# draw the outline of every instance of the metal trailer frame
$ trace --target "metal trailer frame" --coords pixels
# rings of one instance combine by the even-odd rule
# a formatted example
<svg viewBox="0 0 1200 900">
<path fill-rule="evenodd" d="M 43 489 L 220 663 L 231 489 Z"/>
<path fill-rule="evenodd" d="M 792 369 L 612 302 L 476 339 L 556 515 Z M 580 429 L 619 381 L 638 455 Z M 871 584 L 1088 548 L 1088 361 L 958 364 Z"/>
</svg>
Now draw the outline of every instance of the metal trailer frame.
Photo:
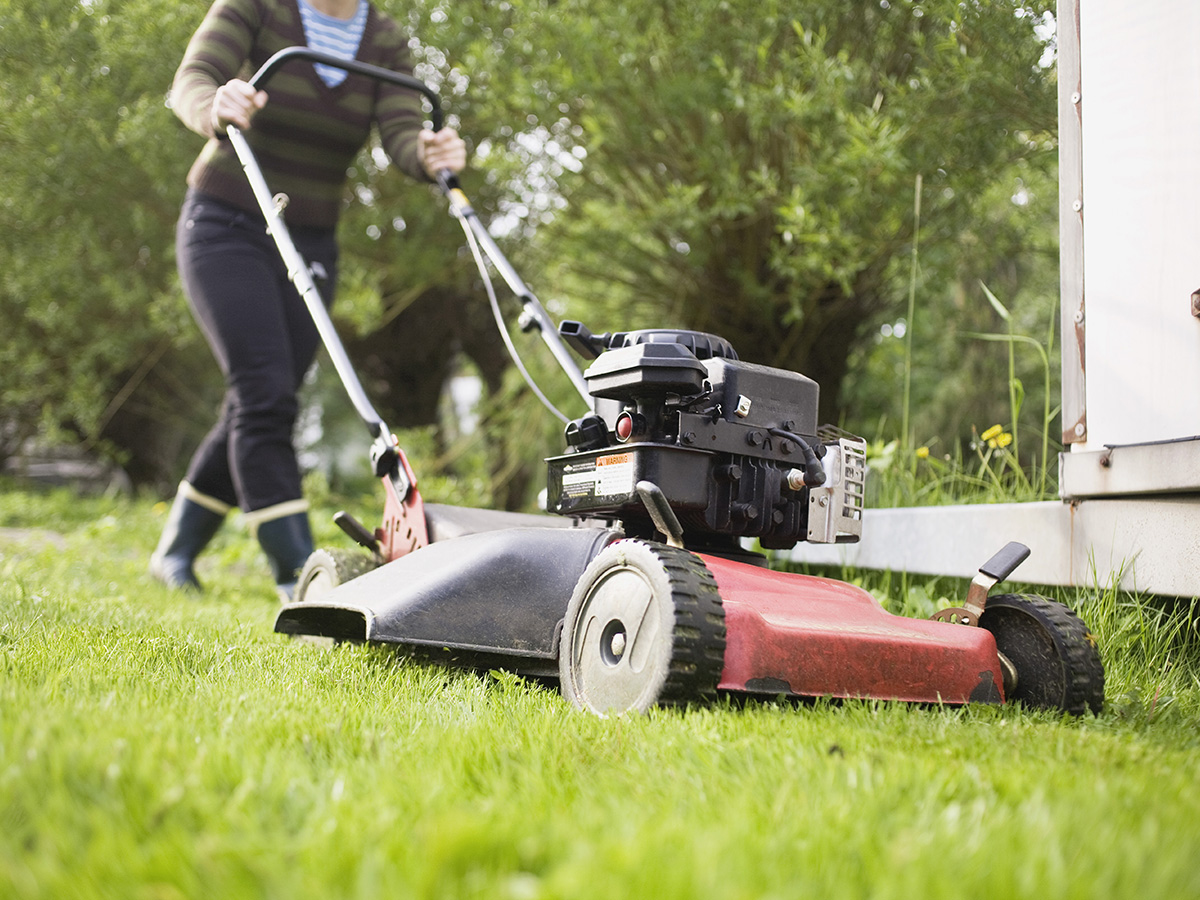
<svg viewBox="0 0 1200 900">
<path fill-rule="evenodd" d="M 982 557 L 1000 533 L 1036 548 L 1021 576 L 1039 585 L 1106 586 L 1181 597 L 1200 596 L 1200 384 L 1200 196 L 1200 168 L 1194 164 L 1200 134 L 1200 58 L 1193 49 L 1200 34 L 1200 5 L 1184 0 L 1133 5 L 1116 0 L 1059 0 L 1057 20 L 1059 105 L 1062 412 L 1064 453 L 1060 454 L 1060 502 L 866 511 L 861 543 L 844 547 L 799 546 L 788 555 L 795 561 L 967 577 L 960 561 Z"/>
</svg>

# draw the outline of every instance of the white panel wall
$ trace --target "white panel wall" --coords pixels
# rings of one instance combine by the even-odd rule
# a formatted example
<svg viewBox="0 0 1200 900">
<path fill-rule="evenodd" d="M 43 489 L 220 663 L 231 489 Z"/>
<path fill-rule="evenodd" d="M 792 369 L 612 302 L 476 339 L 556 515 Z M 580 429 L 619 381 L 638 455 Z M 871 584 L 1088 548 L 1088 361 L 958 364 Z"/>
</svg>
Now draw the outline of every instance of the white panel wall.
<svg viewBox="0 0 1200 900">
<path fill-rule="evenodd" d="M 867 511 L 860 545 L 799 545 L 788 555 L 795 561 L 966 576 L 1010 539 L 1027 543 L 1034 553 L 1014 578 L 1044 584 L 1102 586 L 1118 581 L 1126 589 L 1187 597 L 1200 595 L 1200 319 L 1192 315 L 1192 294 L 1200 290 L 1200 0 L 1059 0 L 1059 49 L 1064 441 L 1071 445 L 1061 458 L 1061 493 L 1074 502 Z"/>
<path fill-rule="evenodd" d="M 1077 451 L 1097 450 L 1106 444 L 1142 443 L 1200 434 L 1200 320 L 1192 315 L 1191 294 L 1200 289 L 1200 3 L 1195 0 L 1079 0 L 1081 88 L 1087 442 L 1072 448 Z"/>
</svg>

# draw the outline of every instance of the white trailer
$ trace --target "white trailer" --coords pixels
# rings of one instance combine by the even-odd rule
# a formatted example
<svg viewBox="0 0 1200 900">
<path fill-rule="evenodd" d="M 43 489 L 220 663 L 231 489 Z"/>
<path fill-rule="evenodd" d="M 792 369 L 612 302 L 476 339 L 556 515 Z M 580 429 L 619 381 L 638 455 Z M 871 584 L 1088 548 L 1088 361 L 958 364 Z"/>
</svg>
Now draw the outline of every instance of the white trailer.
<svg viewBox="0 0 1200 900">
<path fill-rule="evenodd" d="M 1018 573 L 1022 580 L 1049 585 L 1119 585 L 1125 589 L 1185 597 L 1200 596 L 1200 51 L 1200 4 L 1192 0 L 1163 0 L 1135 4 L 1122 0 L 1059 0 L 1058 37 L 1063 444 L 1068 449 L 1060 455 L 1060 502 L 867 510 L 861 543 L 828 547 L 801 545 L 791 555 L 796 561 L 970 577 L 988 556 L 1010 539 L 1026 543 L 1034 552 Z"/>
</svg>

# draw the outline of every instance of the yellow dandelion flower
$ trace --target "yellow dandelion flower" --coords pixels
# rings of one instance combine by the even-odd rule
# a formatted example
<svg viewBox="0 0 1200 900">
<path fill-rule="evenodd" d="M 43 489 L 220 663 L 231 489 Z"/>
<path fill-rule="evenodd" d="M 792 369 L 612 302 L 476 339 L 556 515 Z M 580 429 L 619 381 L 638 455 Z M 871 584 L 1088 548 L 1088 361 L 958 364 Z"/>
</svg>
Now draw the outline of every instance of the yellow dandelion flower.
<svg viewBox="0 0 1200 900">
<path fill-rule="evenodd" d="M 994 440 L 1003 432 L 1002 426 L 998 424 L 992 426 L 982 433 L 980 436 L 982 440 L 989 443 L 989 446 L 995 446 L 995 444 L 991 443 Z"/>
<path fill-rule="evenodd" d="M 916 455 L 918 459 L 927 459 L 930 454 L 930 450 L 928 446 L 922 446 L 916 449 Z"/>
<path fill-rule="evenodd" d="M 1004 448 L 1010 445 L 1013 439 L 1013 435 L 1007 432 L 1003 432 L 997 436 L 996 443 L 999 448 Z"/>
</svg>

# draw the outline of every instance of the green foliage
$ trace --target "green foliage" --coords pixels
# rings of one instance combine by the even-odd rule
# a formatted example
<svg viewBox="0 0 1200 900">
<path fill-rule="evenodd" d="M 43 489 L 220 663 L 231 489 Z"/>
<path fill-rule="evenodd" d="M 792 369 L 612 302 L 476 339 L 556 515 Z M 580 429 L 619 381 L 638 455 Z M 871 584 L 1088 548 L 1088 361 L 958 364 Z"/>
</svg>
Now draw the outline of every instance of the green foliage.
<svg viewBox="0 0 1200 900">
<path fill-rule="evenodd" d="M 901 318 L 910 282 L 903 268 L 914 240 L 912 180 L 922 175 L 925 220 L 920 268 L 920 314 L 913 387 L 914 429 L 949 446 L 968 437 L 977 418 L 1004 419 L 989 396 L 1002 381 L 1003 363 L 964 337 L 993 327 L 953 288 L 983 278 L 1010 297 L 1036 271 L 1035 292 L 1053 275 L 1053 76 L 1037 63 L 1046 50 L 1034 27 L 1045 11 L 1005 2 L 868 5 L 727 2 L 640 4 L 516 2 L 501 5 L 466 2 L 413 17 L 415 31 L 445 51 L 456 88 L 453 99 L 489 173 L 482 188 L 496 193 L 477 207 L 498 211 L 506 233 L 526 242 L 507 246 L 535 286 L 545 288 L 566 313 L 602 330 L 669 324 L 714 331 L 731 338 L 746 359 L 800 369 L 822 383 L 822 417 L 869 434 L 882 419 L 900 419 L 898 372 L 876 361 L 878 329 Z M 1023 324 L 1029 304 L 1023 294 L 1013 302 Z M 948 359 L 964 377 L 946 379 Z M 1036 293 L 1039 311 L 1055 295 Z"/>
<path fill-rule="evenodd" d="M 884 324 L 854 351 L 845 385 L 846 426 L 861 433 L 900 437 L 908 447 L 929 446 L 939 455 L 967 452 L 972 437 L 994 422 L 1005 422 L 1010 433 L 1022 435 L 1022 464 L 1039 470 L 1036 477 L 1050 490 L 1056 467 L 1049 456 L 1057 451 L 1059 374 L 1057 361 L 1058 291 L 1057 250 L 1057 186 L 1053 171 L 1045 172 L 1031 159 L 1012 168 L 977 199 L 976 223 L 955 239 L 961 255 L 950 279 L 931 278 L 932 256 L 941 257 L 948 251 L 944 242 L 922 243 L 916 269 L 914 314 Z M 897 383 L 911 378 L 910 426 L 896 434 L 903 414 L 897 407 Z M 1037 150 L 1042 165 L 1048 163 L 1048 148 Z M 990 302 L 988 293 L 1004 301 Z"/>
<path fill-rule="evenodd" d="M 0 5 L 0 30 L 6 51 L 0 57 L 0 75 L 6 88 L 0 100 L 0 225 L 6 237 L 0 252 L 0 313 L 7 324 L 0 346 L 0 403 L 4 424 L 0 459 L 36 431 L 52 440 L 77 440 L 86 448 L 116 454 L 138 480 L 168 480 L 170 475 L 154 465 L 163 444 L 175 449 L 198 438 L 213 408 L 219 376 L 186 310 L 174 273 L 173 234 L 185 173 L 198 145 L 168 110 L 167 97 L 178 54 L 206 8 L 202 3 L 169 3 L 158 0 L 53 1 L 34 5 L 6 2 Z"/>
<path fill-rule="evenodd" d="M 936 444 L 913 448 L 904 446 L 899 440 L 877 439 L 868 443 L 867 453 L 868 474 L 866 491 L 867 507 L 874 508 L 1024 502 L 1057 499 L 1047 470 L 1036 465 L 1028 470 L 1014 453 L 1014 435 L 997 423 L 973 436 L 965 447 L 955 444 L 950 452 L 940 452 Z"/>
<path fill-rule="evenodd" d="M 820 379 L 830 398 L 836 398 L 849 351 L 860 333 L 896 315 L 902 299 L 889 273 L 892 261 L 911 240 L 912 179 L 923 173 L 929 189 L 926 212 L 936 239 L 951 240 L 977 211 L 974 200 L 1000 172 L 1031 153 L 1016 132 L 1053 128 L 1053 79 L 1035 64 L 1043 51 L 1029 15 L 1018 17 L 1013 3 L 937 3 L 848 6 L 840 3 L 591 3 L 513 3 L 514 39 L 505 48 L 506 70 L 489 70 L 493 87 L 505 75 L 534 93 L 529 109 L 547 111 L 556 100 L 572 125 L 554 139 L 585 157 L 580 173 L 556 179 L 567 206 L 541 231 L 558 249 L 553 282 L 613 329 L 670 321 L 727 335 L 755 361 L 798 368 Z M 479 59 L 463 59 L 466 71 L 483 70 L 495 59 L 486 43 Z"/>
<path fill-rule="evenodd" d="M 131 0 L 88 3 L 60 0 L 32 5 L 6 1 L 0 7 L 0 78 L 6 87 L 0 100 L 0 228 L 6 236 L 0 252 L 0 313 L 7 325 L 0 346 L 0 403 L 12 445 L 38 428 L 64 428 L 94 448 L 121 411 L 157 366 L 168 372 L 177 404 L 205 401 L 204 385 L 192 379 L 195 334 L 174 284 L 172 233 L 192 142 L 184 139 L 164 103 L 176 60 L 163 46 L 182 46 L 203 7 L 158 0 Z M 185 427 L 189 417 L 151 397 L 147 417 L 164 416 L 173 427 Z"/>
<path fill-rule="evenodd" d="M 1012 313 L 985 285 L 980 285 L 988 301 L 1008 327 L 1007 333 L 969 333 L 964 337 L 1008 346 L 1008 427 L 997 424 L 981 429 L 972 421 L 969 443 L 931 440 L 922 446 L 913 447 L 908 436 L 888 441 L 881 436 L 868 446 L 868 497 L 872 505 L 891 507 L 969 503 L 1017 502 L 1055 499 L 1057 482 L 1049 435 L 1059 407 L 1051 407 L 1051 365 L 1047 346 L 1028 336 L 1015 333 Z M 1018 438 L 1026 390 L 1016 367 L 1017 348 L 1034 350 L 1041 369 L 1042 403 L 1040 426 L 1035 431 L 1041 438 L 1041 452 L 1021 457 Z M 906 345 L 904 368 L 906 385 L 913 368 L 910 345 Z M 1054 339 L 1052 326 L 1047 343 Z"/>
<path fill-rule="evenodd" d="M 270 633 L 276 603 L 266 567 L 246 535 L 232 525 L 200 568 L 210 591 L 200 600 L 186 600 L 149 581 L 142 569 L 166 510 L 138 500 L 81 500 L 67 493 L 33 494 L 4 485 L 0 546 L 0 895 L 20 900 L 57 897 L 308 897 L 719 898 L 811 896 L 900 898 L 1189 897 L 1199 893 L 1200 803 L 1193 788 L 1200 719 L 1200 647 L 1185 615 L 1151 615 L 1128 595 L 1066 592 L 1098 634 L 1109 675 L 1108 707 L 1100 717 L 1071 720 L 1014 708 L 937 709 L 884 703 L 732 704 L 602 722 L 574 712 L 554 692 L 503 673 L 475 675 L 420 665 L 382 649 L 348 645 L 329 651 Z M 867 585 L 886 598 L 908 596 L 914 613 L 959 594 L 958 584 L 894 580 Z M 337 535 L 324 514 L 317 517 L 321 540 Z"/>
<path fill-rule="evenodd" d="M 498 237 L 556 316 L 573 315 L 603 330 L 673 323 L 728 335 L 748 360 L 801 369 L 823 383 L 823 418 L 858 428 L 897 415 L 897 384 L 877 328 L 900 318 L 908 291 L 914 177 L 924 182 L 918 315 L 941 324 L 914 332 L 913 433 L 959 438 L 979 415 L 980 396 L 1003 365 L 980 350 L 945 345 L 955 335 L 996 330 L 958 300 L 952 285 L 985 282 L 1012 304 L 1018 333 L 1031 333 L 1013 283 L 1033 237 L 1049 233 L 1042 217 L 1021 218 L 1010 201 L 1014 177 L 1039 188 L 1052 176 L 1053 81 L 1036 28 L 1045 7 L 1004 0 L 849 5 L 831 0 L 712 0 L 650 4 L 598 2 L 389 0 L 381 5 L 417 34 L 418 73 L 435 85 L 476 154 L 463 182 L 479 208 L 495 215 Z M 37 428 L 63 429 L 93 447 L 119 452 L 137 481 L 169 482 L 212 414 L 219 380 L 181 299 L 173 271 L 172 232 L 185 172 L 200 144 L 165 107 L 171 74 L 206 4 L 140 0 L 56 0 L 35 6 L 0 3 L 4 131 L 0 139 L 0 221 L 5 231 L 0 311 L 11 325 L 0 341 L 5 452 Z M 343 229 L 344 275 L 337 314 L 386 416 L 395 425 L 428 424 L 446 360 L 459 352 L 470 358 L 505 405 L 494 426 L 542 417 L 536 406 L 514 407 L 472 267 L 437 192 L 401 178 L 369 150 L 352 172 Z M 494 465 L 503 503 L 527 501 L 534 465 L 507 457 Z M 533 460 L 558 449 L 553 438 L 515 446 Z M 962 360 L 963 379 L 940 379 L 947 358 Z M 837 403 L 848 370 L 846 404 Z M 491 431 L 496 447 L 510 436 Z"/>
</svg>

